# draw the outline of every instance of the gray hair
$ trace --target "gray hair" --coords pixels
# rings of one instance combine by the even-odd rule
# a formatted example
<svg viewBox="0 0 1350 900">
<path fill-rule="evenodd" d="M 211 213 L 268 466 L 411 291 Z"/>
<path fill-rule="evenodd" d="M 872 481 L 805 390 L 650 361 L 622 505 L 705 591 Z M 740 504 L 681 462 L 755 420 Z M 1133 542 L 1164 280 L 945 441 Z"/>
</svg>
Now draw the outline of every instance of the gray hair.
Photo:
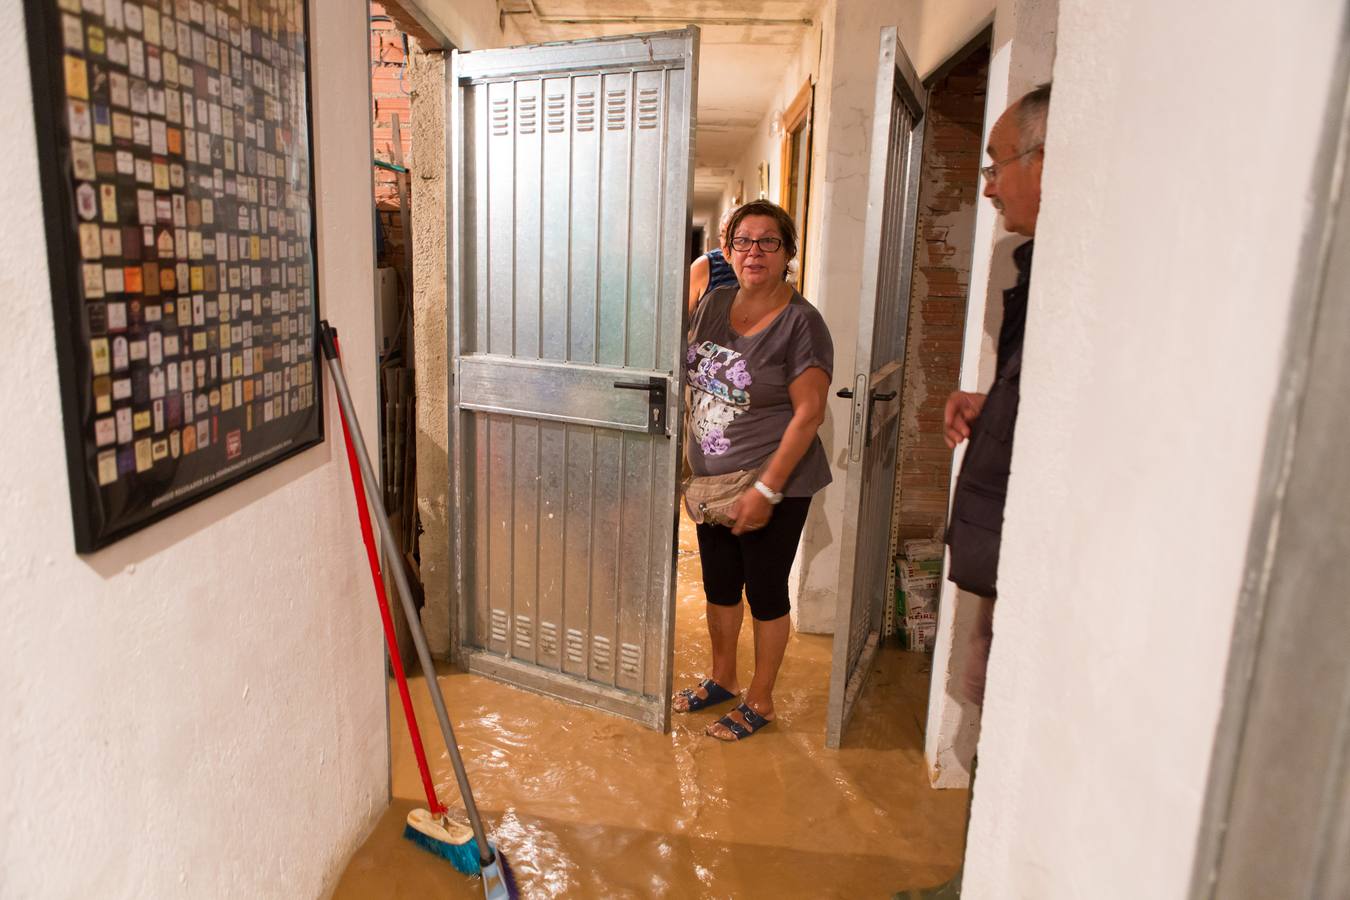
<svg viewBox="0 0 1350 900">
<path fill-rule="evenodd" d="M 1051 93 L 1051 83 L 1045 83 L 1023 96 L 1017 103 L 1017 118 L 1019 137 L 1019 153 L 1028 153 L 1033 149 L 1043 146 L 1046 136 L 1046 129 Z"/>
</svg>

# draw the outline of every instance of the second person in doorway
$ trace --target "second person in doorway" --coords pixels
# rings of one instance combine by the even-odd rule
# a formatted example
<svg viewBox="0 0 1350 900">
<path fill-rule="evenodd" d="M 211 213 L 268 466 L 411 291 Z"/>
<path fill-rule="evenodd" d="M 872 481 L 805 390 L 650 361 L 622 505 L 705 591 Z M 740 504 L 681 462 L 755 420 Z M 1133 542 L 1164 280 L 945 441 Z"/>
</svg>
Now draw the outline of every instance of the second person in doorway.
<svg viewBox="0 0 1350 900">
<path fill-rule="evenodd" d="M 694 310 L 687 350 L 686 442 L 688 461 L 695 477 L 742 476 L 748 484 L 729 510 L 730 525 L 703 521 L 697 528 L 711 646 L 711 670 L 704 682 L 675 694 L 673 705 L 677 711 L 696 711 L 740 697 L 741 689 L 737 668 L 737 643 L 744 616 L 742 590 L 752 613 L 755 651 L 754 672 L 741 704 L 706 728 L 709 735 L 729 742 L 751 736 L 774 719 L 773 689 L 790 634 L 788 579 L 813 494 L 831 482 L 829 463 L 817 433 L 823 421 L 833 362 L 833 343 L 822 315 L 785 280 L 788 264 L 797 254 L 797 231 L 789 214 L 768 201 L 753 201 L 737 209 L 728 223 L 726 244 L 738 283 L 707 292 Z"/>
<path fill-rule="evenodd" d="M 737 279 L 729 258 L 730 251 L 727 239 L 727 228 L 736 208 L 731 208 L 724 213 L 719 223 L 718 246 L 704 254 L 692 263 L 690 268 L 688 305 L 691 316 L 706 293 L 722 287 L 736 285 Z"/>
</svg>

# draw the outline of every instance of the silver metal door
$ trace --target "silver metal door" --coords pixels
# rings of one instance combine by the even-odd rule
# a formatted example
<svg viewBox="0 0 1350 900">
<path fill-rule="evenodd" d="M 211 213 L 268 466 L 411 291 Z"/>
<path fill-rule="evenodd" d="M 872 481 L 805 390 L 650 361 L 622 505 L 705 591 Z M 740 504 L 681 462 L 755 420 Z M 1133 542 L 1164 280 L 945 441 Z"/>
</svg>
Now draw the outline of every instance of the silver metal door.
<svg viewBox="0 0 1350 900">
<path fill-rule="evenodd" d="M 851 423 L 843 532 L 827 726 L 827 747 L 838 747 L 855 702 L 866 680 L 879 642 L 885 607 L 891 551 L 890 523 L 897 462 L 899 407 L 912 271 L 926 93 L 899 44 L 894 26 L 882 29 L 872 139 L 855 369 L 850 386 L 839 392 L 851 400 Z"/>
<path fill-rule="evenodd" d="M 451 207 L 452 492 L 455 499 L 456 651 L 460 665 L 509 683 L 668 728 L 673 640 L 680 361 L 692 182 L 693 121 L 698 31 L 685 31 L 454 54 L 450 84 Z"/>
</svg>

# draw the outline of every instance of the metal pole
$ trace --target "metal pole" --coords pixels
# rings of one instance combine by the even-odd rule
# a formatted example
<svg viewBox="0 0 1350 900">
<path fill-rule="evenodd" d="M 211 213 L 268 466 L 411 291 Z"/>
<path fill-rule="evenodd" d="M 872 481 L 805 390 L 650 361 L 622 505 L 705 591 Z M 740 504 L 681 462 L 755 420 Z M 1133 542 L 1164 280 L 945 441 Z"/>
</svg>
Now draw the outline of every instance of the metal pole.
<svg viewBox="0 0 1350 900">
<path fill-rule="evenodd" d="M 480 861 L 485 866 L 494 859 L 487 840 L 457 744 L 422 627 L 412 597 L 398 542 L 390 528 L 378 488 L 365 492 L 372 506 L 386 552 L 389 556 L 401 603 L 407 618 L 419 660 L 454 770 L 457 782 L 478 846 Z M 347 421 L 363 478 L 367 485 L 378 486 L 375 477 L 333 339 L 333 332 L 326 320 L 319 322 L 320 344 L 334 384 L 342 414 Z"/>
</svg>

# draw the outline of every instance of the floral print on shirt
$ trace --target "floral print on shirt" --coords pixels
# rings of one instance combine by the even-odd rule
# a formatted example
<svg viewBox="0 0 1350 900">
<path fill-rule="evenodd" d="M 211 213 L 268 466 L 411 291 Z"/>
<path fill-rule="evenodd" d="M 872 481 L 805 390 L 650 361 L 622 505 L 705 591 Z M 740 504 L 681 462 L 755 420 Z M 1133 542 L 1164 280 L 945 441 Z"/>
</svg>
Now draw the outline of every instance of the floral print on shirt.
<svg viewBox="0 0 1350 900">
<path fill-rule="evenodd" d="M 689 389 L 688 406 L 693 435 L 705 456 L 721 456 L 733 447 L 724 434 L 731 423 L 748 409 L 751 401 L 748 389 L 754 381 L 740 353 L 711 341 L 690 344 L 687 351 L 687 382 Z"/>
</svg>

